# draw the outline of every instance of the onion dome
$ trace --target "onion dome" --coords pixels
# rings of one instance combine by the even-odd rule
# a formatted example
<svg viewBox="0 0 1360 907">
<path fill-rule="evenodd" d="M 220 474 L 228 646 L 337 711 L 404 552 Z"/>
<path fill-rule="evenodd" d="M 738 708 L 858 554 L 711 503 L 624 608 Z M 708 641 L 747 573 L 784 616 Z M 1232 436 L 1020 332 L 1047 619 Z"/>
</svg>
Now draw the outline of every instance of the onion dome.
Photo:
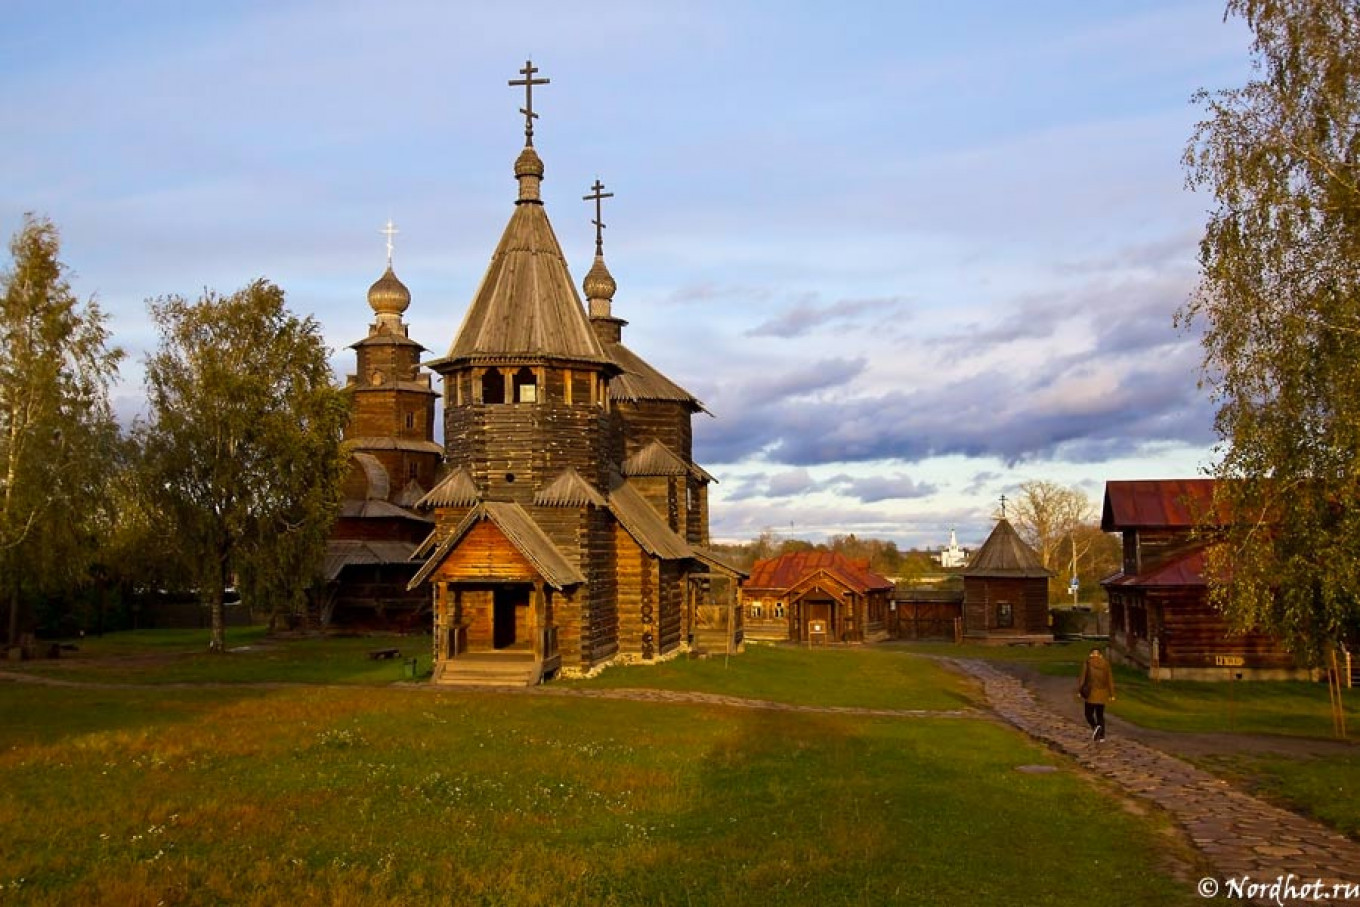
<svg viewBox="0 0 1360 907">
<path fill-rule="evenodd" d="M 379 315 L 399 316 L 409 307 L 411 295 L 408 289 L 396 276 L 389 263 L 387 270 L 368 290 L 368 301 L 372 309 Z"/>
<path fill-rule="evenodd" d="M 585 276 L 582 286 L 587 299 L 592 300 L 612 301 L 617 289 L 617 284 L 606 266 L 602 255 L 597 255 L 591 268 Z"/>
</svg>

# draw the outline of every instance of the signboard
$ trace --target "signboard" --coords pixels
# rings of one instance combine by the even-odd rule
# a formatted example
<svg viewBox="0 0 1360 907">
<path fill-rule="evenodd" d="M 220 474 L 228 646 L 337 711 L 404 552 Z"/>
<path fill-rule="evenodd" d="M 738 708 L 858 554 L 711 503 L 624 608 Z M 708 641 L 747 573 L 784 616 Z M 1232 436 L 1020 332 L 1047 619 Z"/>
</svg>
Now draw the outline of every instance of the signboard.
<svg viewBox="0 0 1360 907">
<path fill-rule="evenodd" d="M 1240 667 L 1245 665 L 1245 658 L 1240 656 L 1235 656 L 1217 655 L 1213 657 L 1215 666 Z"/>
</svg>

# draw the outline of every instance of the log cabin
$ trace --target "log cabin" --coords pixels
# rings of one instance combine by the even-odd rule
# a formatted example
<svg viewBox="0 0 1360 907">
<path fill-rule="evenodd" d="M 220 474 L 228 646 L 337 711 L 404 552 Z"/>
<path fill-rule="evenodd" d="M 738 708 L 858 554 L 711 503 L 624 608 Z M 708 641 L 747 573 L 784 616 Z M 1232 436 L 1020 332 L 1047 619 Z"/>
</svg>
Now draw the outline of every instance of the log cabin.
<svg viewBox="0 0 1360 907">
<path fill-rule="evenodd" d="M 583 307 L 540 195 L 546 167 L 533 145 L 532 85 L 546 84 L 527 63 L 517 84 L 526 87 L 525 144 L 513 166 L 518 189 L 513 211 L 447 353 L 425 364 L 443 379 L 445 474 L 417 506 L 434 521 L 433 530 L 414 555 L 425 559 L 409 588 L 426 589 L 433 606 L 435 676 L 438 682 L 461 683 L 492 674 L 514 683 L 533 683 L 557 674 L 586 675 L 613 661 L 660 661 L 699 641 L 739 650 L 744 638 L 735 596 L 743 574 L 708 551 L 708 473 L 693 462 L 691 418 L 706 411 L 701 402 L 624 345 L 613 302 L 618 288 L 604 261 L 600 202 L 612 196 L 598 180 L 584 199 L 595 203 L 596 255 L 582 285 L 590 309 Z"/>
<path fill-rule="evenodd" d="M 1225 618 L 1210 603 L 1204 571 L 1204 535 L 1195 531 L 1215 511 L 1213 479 L 1107 481 L 1102 510 L 1102 530 L 1122 534 L 1123 554 L 1120 571 L 1102 581 L 1109 601 L 1111 657 L 1145 671 L 1155 679 L 1214 680 L 1307 678 L 1311 672 L 1301 668 L 1277 640 L 1261 632 L 1233 632 Z"/>
<path fill-rule="evenodd" d="M 800 551 L 757 561 L 741 590 L 744 628 L 747 639 L 770 641 L 794 641 L 814 646 L 838 642 L 860 642 L 887 637 L 888 614 L 895 583 L 869 569 L 868 559 L 851 559 L 835 551 Z"/>
</svg>

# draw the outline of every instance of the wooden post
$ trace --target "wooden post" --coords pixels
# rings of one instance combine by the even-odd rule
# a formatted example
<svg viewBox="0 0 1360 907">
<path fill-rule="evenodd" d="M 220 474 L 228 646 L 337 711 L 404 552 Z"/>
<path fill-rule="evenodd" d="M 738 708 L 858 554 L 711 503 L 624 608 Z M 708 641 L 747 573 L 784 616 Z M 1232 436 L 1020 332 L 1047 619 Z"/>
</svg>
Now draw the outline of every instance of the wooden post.
<svg viewBox="0 0 1360 907">
<path fill-rule="evenodd" d="M 1328 671 L 1328 679 L 1329 695 L 1332 711 L 1334 735 L 1340 739 L 1346 739 L 1347 734 L 1345 720 L 1342 678 L 1338 659 L 1335 647 L 1330 652 L 1330 665 Z"/>
</svg>

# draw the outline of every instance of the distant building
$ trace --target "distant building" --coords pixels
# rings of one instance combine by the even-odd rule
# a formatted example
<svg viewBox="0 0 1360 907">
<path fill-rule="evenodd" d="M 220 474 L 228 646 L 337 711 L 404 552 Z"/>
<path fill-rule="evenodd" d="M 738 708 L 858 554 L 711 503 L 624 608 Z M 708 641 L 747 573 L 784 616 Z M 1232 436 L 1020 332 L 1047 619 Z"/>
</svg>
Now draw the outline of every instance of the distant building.
<svg viewBox="0 0 1360 907">
<path fill-rule="evenodd" d="M 951 529 L 949 545 L 932 555 L 932 559 L 943 569 L 948 570 L 964 567 L 967 563 L 969 555 L 968 551 L 958 545 L 955 529 Z"/>
<path fill-rule="evenodd" d="M 747 638 L 771 641 L 794 641 L 806 643 L 858 642 L 886 635 L 894 582 L 869 570 L 868 559 L 852 559 L 833 551 L 802 551 L 756 562 L 742 590 L 742 606 L 745 631 Z"/>
</svg>

